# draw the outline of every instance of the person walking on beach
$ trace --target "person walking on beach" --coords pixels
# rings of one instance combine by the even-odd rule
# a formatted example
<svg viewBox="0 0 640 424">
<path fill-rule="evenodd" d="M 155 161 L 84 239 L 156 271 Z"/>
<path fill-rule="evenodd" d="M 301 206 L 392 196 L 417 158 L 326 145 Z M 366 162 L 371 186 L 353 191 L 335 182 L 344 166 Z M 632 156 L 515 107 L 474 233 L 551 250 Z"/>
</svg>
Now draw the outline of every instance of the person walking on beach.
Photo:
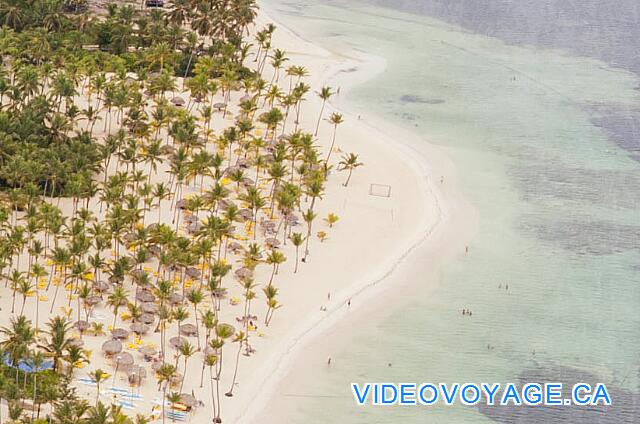
<svg viewBox="0 0 640 424">
<path fill-rule="evenodd" d="M 327 365 L 330 366 L 331 364 L 331 357 L 328 357 Z"/>
</svg>

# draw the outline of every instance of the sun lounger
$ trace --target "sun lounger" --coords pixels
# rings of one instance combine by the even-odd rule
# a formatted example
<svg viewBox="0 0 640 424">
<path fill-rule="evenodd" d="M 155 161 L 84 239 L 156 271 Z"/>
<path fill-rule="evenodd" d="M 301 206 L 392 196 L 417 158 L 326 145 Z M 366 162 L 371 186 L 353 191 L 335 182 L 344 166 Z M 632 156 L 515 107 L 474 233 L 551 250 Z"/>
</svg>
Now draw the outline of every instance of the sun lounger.
<svg viewBox="0 0 640 424">
<path fill-rule="evenodd" d="M 185 421 L 187 417 L 187 414 L 179 412 L 169 411 L 168 411 L 164 414 L 168 417 L 175 420 L 181 421 Z"/>
<path fill-rule="evenodd" d="M 144 396 L 139 394 L 129 392 L 129 393 L 121 395 L 123 397 L 132 400 L 143 400 L 144 398 Z"/>
<path fill-rule="evenodd" d="M 133 404 L 129 402 L 120 400 L 118 403 L 118 405 L 119 405 L 126 409 L 132 409 L 130 410 L 136 409 L 136 405 Z"/>
</svg>

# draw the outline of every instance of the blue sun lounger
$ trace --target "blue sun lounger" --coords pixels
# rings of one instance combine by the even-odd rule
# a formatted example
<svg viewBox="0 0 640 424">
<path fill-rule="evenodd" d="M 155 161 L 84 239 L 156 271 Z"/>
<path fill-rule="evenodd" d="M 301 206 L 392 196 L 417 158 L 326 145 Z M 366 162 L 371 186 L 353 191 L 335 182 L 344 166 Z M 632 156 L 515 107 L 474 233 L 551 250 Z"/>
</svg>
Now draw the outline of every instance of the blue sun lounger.
<svg viewBox="0 0 640 424">
<path fill-rule="evenodd" d="M 180 421 L 185 421 L 187 418 L 187 414 L 183 413 L 184 412 L 172 411 L 168 411 L 164 414 L 169 418 Z"/>
<path fill-rule="evenodd" d="M 121 406 L 126 409 L 136 409 L 136 405 L 133 404 L 133 403 L 122 400 L 121 400 L 117 403 Z"/>
<path fill-rule="evenodd" d="M 130 393 L 122 394 L 121 396 L 128 399 L 135 400 L 143 400 L 144 398 L 144 396 L 139 394 L 128 392 Z"/>
</svg>

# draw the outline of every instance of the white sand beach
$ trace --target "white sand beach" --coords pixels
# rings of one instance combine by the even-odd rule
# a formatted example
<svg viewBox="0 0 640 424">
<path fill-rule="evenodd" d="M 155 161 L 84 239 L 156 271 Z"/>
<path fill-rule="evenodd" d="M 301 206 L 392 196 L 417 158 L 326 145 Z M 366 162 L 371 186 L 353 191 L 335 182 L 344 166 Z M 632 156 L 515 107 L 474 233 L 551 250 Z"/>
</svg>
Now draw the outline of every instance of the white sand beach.
<svg viewBox="0 0 640 424">
<path fill-rule="evenodd" d="M 415 283 L 416 274 L 428 285 L 437 285 L 439 265 L 463 252 L 478 224 L 474 209 L 463 199 L 457 188 L 455 168 L 445 152 L 410 133 L 369 114 L 371 120 L 366 118 L 367 111 L 348 110 L 341 102 L 352 87 L 373 78 L 386 69 L 384 61 L 374 56 L 356 55 L 347 57 L 333 53 L 304 39 L 301 35 L 276 22 L 278 27 L 273 43 L 288 52 L 293 61 L 309 69 L 314 92 L 324 85 L 340 88 L 340 95 L 331 99 L 325 112 L 338 111 L 346 116 L 339 143 L 341 150 L 358 152 L 365 164 L 348 188 L 333 185 L 322 205 L 322 211 L 339 213 L 341 220 L 330 240 L 331 248 L 320 250 L 302 270 L 301 280 L 305 287 L 295 293 L 296 287 L 287 293 L 298 308 L 298 312 L 282 309 L 277 345 L 267 341 L 262 349 L 268 356 L 255 357 L 255 372 L 239 400 L 236 422 L 249 424 L 254 422 L 277 423 L 285 420 L 297 401 L 274 400 L 272 396 L 277 391 L 291 393 L 292 385 L 308 386 L 319 370 L 324 370 L 332 353 L 349 345 L 349 329 L 365 321 L 376 322 L 383 319 L 393 298 L 391 291 Z M 369 195 L 371 183 L 391 186 L 391 196 L 387 198 Z M 319 99 L 313 98 L 304 106 L 317 112 L 321 105 Z M 275 20 L 261 10 L 259 21 L 266 23 Z M 424 275 L 424 258 L 429 258 L 430 272 Z M 327 312 L 320 312 L 319 306 L 326 306 Z M 327 140 L 321 137 L 319 142 L 326 146 Z M 290 328 L 287 321 L 298 323 Z M 336 327 L 342 327 L 342 332 L 336 332 Z M 326 301 L 330 291 L 331 301 Z"/>
</svg>

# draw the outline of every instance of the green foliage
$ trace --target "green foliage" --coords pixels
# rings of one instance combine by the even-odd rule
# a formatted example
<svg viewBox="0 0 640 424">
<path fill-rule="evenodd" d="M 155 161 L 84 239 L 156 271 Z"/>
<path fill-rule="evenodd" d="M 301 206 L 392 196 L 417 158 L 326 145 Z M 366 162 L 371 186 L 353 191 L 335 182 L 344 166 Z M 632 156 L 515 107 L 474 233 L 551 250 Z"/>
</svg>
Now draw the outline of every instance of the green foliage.
<svg viewBox="0 0 640 424">
<path fill-rule="evenodd" d="M 30 101 L 20 110 L 9 110 L 0 112 L 0 176 L 0 187 L 21 188 L 31 184 L 47 190 L 47 195 L 72 195 L 85 198 L 93 173 L 98 169 L 99 157 L 97 143 L 86 133 L 70 136 L 63 133 L 58 125 L 65 125 L 65 117 L 51 110 L 50 106 L 42 96 L 37 96 Z"/>
</svg>

